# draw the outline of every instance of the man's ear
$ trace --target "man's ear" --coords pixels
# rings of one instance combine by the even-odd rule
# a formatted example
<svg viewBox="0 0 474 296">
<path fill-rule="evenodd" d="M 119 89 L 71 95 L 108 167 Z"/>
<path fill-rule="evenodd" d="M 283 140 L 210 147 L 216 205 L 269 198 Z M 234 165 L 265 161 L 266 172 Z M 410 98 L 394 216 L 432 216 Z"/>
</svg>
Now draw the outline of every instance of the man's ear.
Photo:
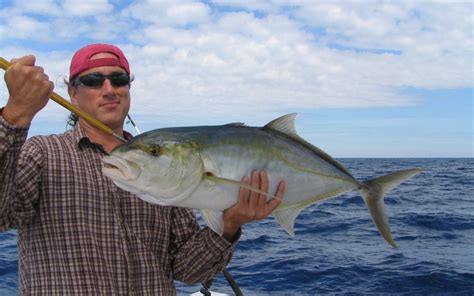
<svg viewBox="0 0 474 296">
<path fill-rule="evenodd" d="M 77 101 L 76 96 L 77 92 L 77 88 L 72 86 L 68 86 L 68 93 L 72 104 L 77 105 Z"/>
</svg>

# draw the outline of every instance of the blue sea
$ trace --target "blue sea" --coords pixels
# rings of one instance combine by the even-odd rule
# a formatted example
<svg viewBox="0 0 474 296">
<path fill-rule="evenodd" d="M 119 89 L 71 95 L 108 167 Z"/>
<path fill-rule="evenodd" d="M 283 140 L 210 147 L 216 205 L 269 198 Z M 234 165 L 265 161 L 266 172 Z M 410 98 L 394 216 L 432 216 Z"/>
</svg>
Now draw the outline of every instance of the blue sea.
<svg viewBox="0 0 474 296">
<path fill-rule="evenodd" d="M 296 220 L 296 236 L 292 239 L 272 218 L 243 227 L 243 235 L 236 248 L 234 257 L 228 268 L 244 295 L 286 295 L 345 294 L 356 295 L 365 294 L 380 295 L 386 294 L 409 295 L 474 295 L 474 158 L 464 159 L 339 159 L 360 180 L 369 179 L 394 170 L 417 167 L 425 169 L 423 173 L 403 183 L 386 196 L 385 202 L 394 238 L 399 245 L 400 249 L 393 249 L 381 238 L 372 222 L 363 202 L 356 191 L 305 209 Z M 0 295 L 16 295 L 18 290 L 17 271 L 16 234 L 14 230 L 0 235 Z M 210 290 L 232 294 L 231 289 L 221 273 L 216 278 Z M 200 286 L 177 283 L 178 295 L 188 295 L 199 290 Z"/>
</svg>

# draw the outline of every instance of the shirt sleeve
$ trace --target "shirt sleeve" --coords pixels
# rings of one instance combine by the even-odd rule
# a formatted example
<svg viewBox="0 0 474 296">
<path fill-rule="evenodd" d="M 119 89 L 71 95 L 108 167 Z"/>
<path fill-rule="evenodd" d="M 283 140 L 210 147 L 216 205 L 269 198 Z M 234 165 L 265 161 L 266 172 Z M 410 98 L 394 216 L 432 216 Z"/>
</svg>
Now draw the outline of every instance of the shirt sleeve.
<svg viewBox="0 0 474 296">
<path fill-rule="evenodd" d="M 11 228 L 17 227 L 21 222 L 27 222 L 35 214 L 34 205 L 38 196 L 38 188 L 37 183 L 39 179 L 39 175 L 41 159 L 41 154 L 35 146 L 31 145 L 26 149 L 25 144 L 29 127 L 19 127 L 13 126 L 6 122 L 0 112 L 0 232 L 6 231 Z M 27 153 L 22 153 L 22 150 L 28 150 Z"/>
<path fill-rule="evenodd" d="M 173 211 L 172 228 L 172 242 L 171 251 L 173 255 L 173 278 L 189 284 L 201 282 L 212 278 L 219 272 L 223 270 L 230 261 L 232 256 L 232 251 L 240 236 L 240 229 L 233 243 L 231 243 L 207 227 L 202 229 L 198 226 L 194 212 L 192 210 L 183 208 L 177 208 Z"/>
</svg>

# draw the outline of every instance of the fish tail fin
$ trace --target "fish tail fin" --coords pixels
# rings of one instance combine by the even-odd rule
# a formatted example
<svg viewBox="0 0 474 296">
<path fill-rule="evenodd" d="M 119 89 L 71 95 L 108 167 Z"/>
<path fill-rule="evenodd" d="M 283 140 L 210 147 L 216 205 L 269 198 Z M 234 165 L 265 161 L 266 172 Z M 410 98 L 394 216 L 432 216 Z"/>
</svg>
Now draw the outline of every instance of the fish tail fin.
<svg viewBox="0 0 474 296">
<path fill-rule="evenodd" d="M 384 208 L 384 195 L 404 181 L 416 175 L 422 171 L 421 169 L 407 169 L 394 172 L 388 174 L 362 183 L 359 190 L 367 206 L 373 221 L 382 236 L 389 244 L 395 248 L 399 248 L 392 237 L 388 220 Z"/>
</svg>

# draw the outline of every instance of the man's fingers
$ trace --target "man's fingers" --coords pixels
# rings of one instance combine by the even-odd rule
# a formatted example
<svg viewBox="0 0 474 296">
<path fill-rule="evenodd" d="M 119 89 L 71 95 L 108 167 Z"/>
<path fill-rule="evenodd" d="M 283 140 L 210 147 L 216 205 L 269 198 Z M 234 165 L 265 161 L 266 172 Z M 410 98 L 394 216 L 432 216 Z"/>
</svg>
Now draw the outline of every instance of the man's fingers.
<svg viewBox="0 0 474 296">
<path fill-rule="evenodd" d="M 260 175 L 259 173 L 260 179 L 260 189 L 265 192 L 268 192 L 269 185 L 269 181 L 268 176 L 265 171 L 260 171 Z"/>
<path fill-rule="evenodd" d="M 11 59 L 10 63 L 13 65 L 15 64 L 19 64 L 27 66 L 33 66 L 35 65 L 36 59 L 34 55 L 26 55 L 24 56 L 19 58 L 15 58 Z"/>
<path fill-rule="evenodd" d="M 250 191 L 249 202 L 249 207 L 252 209 L 256 209 L 258 204 L 258 201 L 259 193 L 252 190 Z M 251 180 L 251 185 L 253 188 L 260 189 L 260 176 L 259 171 L 253 171 L 251 176 L 252 182 Z"/>
<path fill-rule="evenodd" d="M 259 194 L 257 200 L 258 198 L 257 207 L 257 214 L 258 218 L 264 218 L 265 216 L 265 212 L 267 200 L 267 196 L 263 194 Z M 260 171 L 259 173 L 260 179 L 260 190 L 266 193 L 268 192 L 269 183 L 268 176 L 264 171 Z"/>
<path fill-rule="evenodd" d="M 252 172 L 250 178 L 246 176 L 242 178 L 242 185 L 239 192 L 239 202 L 248 206 L 246 215 L 253 216 L 258 219 L 263 219 L 273 212 L 273 210 L 281 204 L 285 189 L 285 182 L 281 181 L 278 185 L 274 198 L 268 200 L 267 195 L 260 192 L 268 193 L 269 185 L 269 178 L 265 171 L 256 170 Z M 259 192 L 253 190 L 251 188 L 256 188 Z"/>
<path fill-rule="evenodd" d="M 278 200 L 281 201 L 283 198 L 285 190 L 286 185 L 285 181 L 280 181 L 279 186 L 278 184 L 277 190 L 275 194 L 275 196 L 279 198 Z"/>
<path fill-rule="evenodd" d="M 5 74 L 6 79 L 10 72 L 14 72 L 17 74 L 11 74 L 16 76 L 21 75 L 24 77 L 29 77 L 28 79 L 42 80 L 49 81 L 49 76 L 45 74 L 44 68 L 39 66 L 35 66 L 36 58 L 32 55 L 28 55 L 20 58 L 15 58 L 11 60 L 11 67 L 7 70 Z"/>
<path fill-rule="evenodd" d="M 286 185 L 284 181 L 280 181 L 280 182 L 278 185 L 277 190 L 275 194 L 276 198 L 271 199 L 267 204 L 266 211 L 267 215 L 269 215 L 281 204 L 284 194 Z"/>
<path fill-rule="evenodd" d="M 242 185 L 246 185 L 240 187 L 239 196 L 239 202 L 244 203 L 242 202 L 247 202 L 248 200 L 249 191 L 247 187 L 249 184 L 249 178 L 246 176 L 245 175 L 242 179 Z"/>
</svg>

